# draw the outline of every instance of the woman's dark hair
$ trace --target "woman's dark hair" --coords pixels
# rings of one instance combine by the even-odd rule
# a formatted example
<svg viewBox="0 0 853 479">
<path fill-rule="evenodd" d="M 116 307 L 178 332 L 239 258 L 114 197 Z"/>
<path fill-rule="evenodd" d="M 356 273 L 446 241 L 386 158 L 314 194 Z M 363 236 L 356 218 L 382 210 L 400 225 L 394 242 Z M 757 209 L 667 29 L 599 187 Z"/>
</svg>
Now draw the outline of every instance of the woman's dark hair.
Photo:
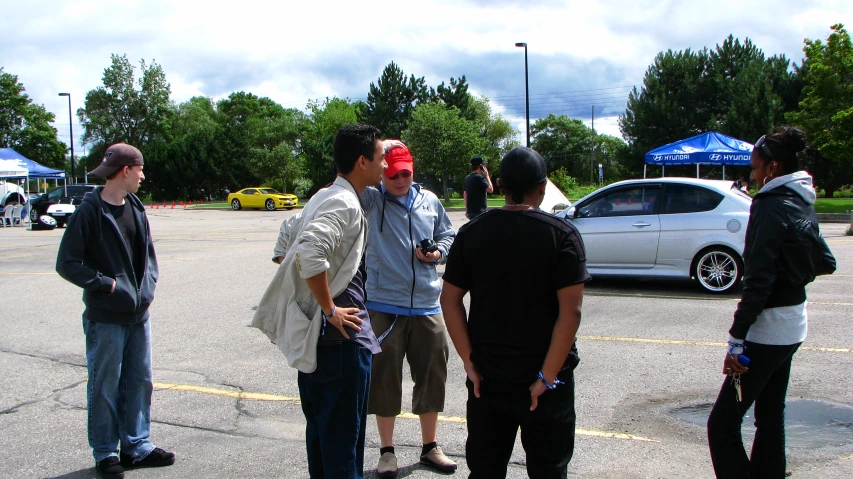
<svg viewBox="0 0 853 479">
<path fill-rule="evenodd" d="M 375 141 L 381 138 L 381 134 L 380 130 L 373 126 L 361 124 L 353 124 L 342 127 L 337 133 L 334 144 L 334 159 L 338 173 L 347 174 L 353 171 L 357 159 L 361 156 L 365 156 L 368 160 L 373 161 L 373 156 L 376 148 Z"/>
<path fill-rule="evenodd" d="M 786 175 L 800 170 L 800 162 L 798 154 L 805 149 L 807 140 L 804 132 L 794 127 L 781 127 L 776 129 L 773 133 L 762 137 L 764 141 L 759 140 L 756 144 L 760 156 L 766 161 L 774 161 L 781 164 Z"/>
</svg>

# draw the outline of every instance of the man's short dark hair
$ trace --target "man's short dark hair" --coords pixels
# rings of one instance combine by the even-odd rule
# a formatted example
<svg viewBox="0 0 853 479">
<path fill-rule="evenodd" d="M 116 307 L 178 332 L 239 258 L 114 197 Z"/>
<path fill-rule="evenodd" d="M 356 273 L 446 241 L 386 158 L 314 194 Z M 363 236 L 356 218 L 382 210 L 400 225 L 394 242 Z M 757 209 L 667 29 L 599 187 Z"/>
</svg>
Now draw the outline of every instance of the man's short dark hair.
<svg viewBox="0 0 853 479">
<path fill-rule="evenodd" d="M 381 131 L 372 125 L 357 124 L 343 126 L 338 132 L 335 139 L 334 148 L 334 159 L 338 172 L 342 174 L 347 174 L 353 171 L 356 162 L 360 156 L 364 156 L 372 162 L 376 147 L 375 142 L 381 138 Z"/>
</svg>

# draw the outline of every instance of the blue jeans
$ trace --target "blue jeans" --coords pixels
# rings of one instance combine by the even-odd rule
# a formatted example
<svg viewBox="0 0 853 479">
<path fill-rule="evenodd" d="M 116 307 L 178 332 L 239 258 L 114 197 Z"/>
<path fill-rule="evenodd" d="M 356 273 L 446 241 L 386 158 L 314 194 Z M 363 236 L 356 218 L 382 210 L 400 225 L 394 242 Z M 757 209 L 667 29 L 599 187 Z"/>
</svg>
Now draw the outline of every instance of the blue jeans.
<svg viewBox="0 0 853 479">
<path fill-rule="evenodd" d="M 109 456 L 118 455 L 120 443 L 122 453 L 130 455 L 137 461 L 145 457 L 155 448 L 149 440 L 150 428 L 150 410 L 153 387 L 153 378 L 151 362 L 151 344 L 150 321 L 130 325 L 101 323 L 84 319 L 83 326 L 86 337 L 86 351 L 88 374 L 87 394 L 88 412 L 88 438 L 96 463 Z"/>
<path fill-rule="evenodd" d="M 309 473 L 311 478 L 322 479 L 363 479 L 364 448 L 372 359 L 372 353 L 355 342 L 349 341 L 320 342 L 317 347 L 317 368 L 312 374 L 298 373 L 298 382 L 302 409 L 307 421 L 306 439 Z"/>
</svg>

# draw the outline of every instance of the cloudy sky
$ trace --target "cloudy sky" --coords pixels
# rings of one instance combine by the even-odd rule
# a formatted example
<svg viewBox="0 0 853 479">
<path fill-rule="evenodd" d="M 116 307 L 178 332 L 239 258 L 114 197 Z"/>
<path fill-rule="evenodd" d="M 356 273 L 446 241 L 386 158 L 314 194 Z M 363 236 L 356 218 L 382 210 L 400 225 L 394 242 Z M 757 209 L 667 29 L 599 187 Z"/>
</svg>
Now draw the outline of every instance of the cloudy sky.
<svg viewBox="0 0 853 479">
<path fill-rule="evenodd" d="M 82 106 L 86 92 L 102 84 L 103 70 L 110 65 L 110 53 L 126 54 L 133 63 L 155 60 L 164 67 L 176 103 L 198 95 L 219 99 L 239 90 L 269 97 L 286 107 L 304 108 L 307 100 L 333 96 L 365 99 L 371 82 L 375 82 L 388 62 L 394 61 L 408 74 L 425 77 L 430 86 L 465 74 L 473 93 L 489 97 L 495 109 L 511 120 L 524 136 L 524 51 L 513 44 L 528 43 L 531 118 L 562 113 L 589 122 L 594 104 L 596 130 L 619 136 L 617 117 L 623 112 L 629 90 L 640 83 L 655 55 L 662 50 L 713 47 L 731 34 L 740 39 L 751 38 L 767 55 L 782 54 L 800 63 L 804 38 L 825 39 L 832 24 L 841 23 L 853 28 L 853 2 L 846 0 L 718 0 L 713 2 L 680 0 L 567 0 L 431 0 L 412 2 L 310 0 L 306 2 L 249 0 L 233 1 L 139 0 L 13 0 L 4 4 L 0 18 L 0 66 L 19 77 L 33 101 L 56 113 L 60 140 L 68 141 L 68 100 L 56 93 L 70 91 L 73 111 Z M 74 113 L 75 154 L 82 149 L 79 138 L 82 131 Z"/>
</svg>

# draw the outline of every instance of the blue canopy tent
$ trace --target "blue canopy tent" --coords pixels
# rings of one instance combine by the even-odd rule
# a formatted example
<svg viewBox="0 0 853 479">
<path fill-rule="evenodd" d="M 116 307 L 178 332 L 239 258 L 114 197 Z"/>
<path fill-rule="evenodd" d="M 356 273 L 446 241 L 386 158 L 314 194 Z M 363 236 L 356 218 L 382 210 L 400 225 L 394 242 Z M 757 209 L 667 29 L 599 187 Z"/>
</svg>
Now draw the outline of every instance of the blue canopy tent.
<svg viewBox="0 0 853 479">
<path fill-rule="evenodd" d="M 57 180 L 66 178 L 65 171 L 52 169 L 38 163 L 22 155 L 11 148 L 0 148 L 0 160 L 4 160 L 7 162 L 13 162 L 19 166 L 27 170 L 27 174 L 19 177 L 26 179 L 28 186 L 30 178 L 43 179 L 52 179 Z"/>
<path fill-rule="evenodd" d="M 697 169 L 697 179 L 699 175 L 699 165 L 720 165 L 723 169 L 723 179 L 725 179 L 725 165 L 748 166 L 753 145 L 717 132 L 708 132 L 662 146 L 645 153 L 644 177 L 646 177 L 646 165 L 660 165 L 662 169 L 662 177 L 666 165 L 676 165 L 695 164 Z"/>
<path fill-rule="evenodd" d="M 29 171 L 29 177 L 36 178 L 41 178 L 58 179 L 65 178 L 65 172 L 61 170 L 57 170 L 49 168 L 25 157 L 13 149 L 11 148 L 0 148 L 0 160 L 16 160 L 17 164 Z"/>
</svg>

